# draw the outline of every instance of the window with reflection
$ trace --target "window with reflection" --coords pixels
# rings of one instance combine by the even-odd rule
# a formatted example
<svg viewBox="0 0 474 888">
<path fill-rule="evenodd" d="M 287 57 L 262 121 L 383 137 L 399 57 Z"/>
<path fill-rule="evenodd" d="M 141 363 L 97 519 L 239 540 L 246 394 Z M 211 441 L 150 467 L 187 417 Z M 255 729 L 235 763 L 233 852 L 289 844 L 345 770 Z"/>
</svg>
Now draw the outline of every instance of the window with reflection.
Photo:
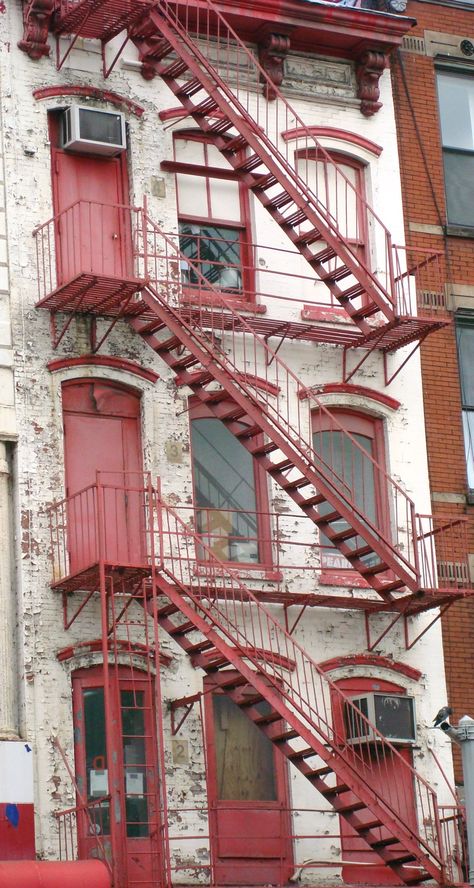
<svg viewBox="0 0 474 888">
<path fill-rule="evenodd" d="M 459 313 L 456 318 L 456 329 L 461 397 L 463 432 L 466 462 L 468 490 L 474 491 L 474 313 Z"/>
<path fill-rule="evenodd" d="M 194 496 L 197 529 L 203 541 L 219 559 L 226 562 L 255 563 L 269 562 L 271 558 L 269 542 L 268 517 L 266 499 L 266 479 L 250 453 L 219 419 L 209 416 L 202 408 L 193 407 L 191 423 L 191 441 Z M 205 550 L 199 553 L 199 558 L 205 558 Z"/>
<path fill-rule="evenodd" d="M 437 83 L 440 121 L 443 155 L 447 218 L 449 224 L 462 227 L 474 227 L 474 79 L 473 75 L 451 70 L 437 70 Z"/>
<path fill-rule="evenodd" d="M 187 132 L 175 134 L 174 145 L 180 245 L 180 249 L 186 258 L 181 260 L 181 274 L 186 290 L 190 292 L 206 289 L 206 282 L 221 292 L 240 299 L 251 298 L 252 284 L 248 194 L 238 181 L 231 167 L 216 147 L 201 134 Z"/>
</svg>

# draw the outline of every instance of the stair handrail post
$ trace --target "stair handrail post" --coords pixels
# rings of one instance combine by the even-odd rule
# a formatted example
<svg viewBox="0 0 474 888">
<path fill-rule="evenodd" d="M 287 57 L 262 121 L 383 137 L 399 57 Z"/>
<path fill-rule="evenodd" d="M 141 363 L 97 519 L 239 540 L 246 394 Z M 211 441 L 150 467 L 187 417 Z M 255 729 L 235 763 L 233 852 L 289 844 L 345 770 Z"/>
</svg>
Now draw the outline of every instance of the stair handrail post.
<svg viewBox="0 0 474 888">
<path fill-rule="evenodd" d="M 410 513 L 411 536 L 413 552 L 413 566 L 418 584 L 420 584 L 421 578 L 420 553 L 419 552 L 419 537 L 417 531 L 417 515 L 414 502 L 408 498 L 408 502 Z"/>
<path fill-rule="evenodd" d="M 142 229 L 143 253 L 144 276 L 148 278 L 148 253 L 147 230 L 148 206 L 148 199 L 145 193 L 143 197 L 141 213 Z"/>
</svg>

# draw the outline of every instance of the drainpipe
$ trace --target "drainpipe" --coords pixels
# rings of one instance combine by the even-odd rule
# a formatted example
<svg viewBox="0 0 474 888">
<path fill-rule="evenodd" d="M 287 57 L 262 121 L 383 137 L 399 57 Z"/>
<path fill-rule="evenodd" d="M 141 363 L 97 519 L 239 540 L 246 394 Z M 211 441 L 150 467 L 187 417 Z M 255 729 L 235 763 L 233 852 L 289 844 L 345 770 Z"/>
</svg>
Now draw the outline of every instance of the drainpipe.
<svg viewBox="0 0 474 888">
<path fill-rule="evenodd" d="M 13 567 L 12 506 L 10 484 L 10 468 L 7 456 L 7 445 L 0 440 L 0 617 L 0 740 L 18 740 L 18 704 L 17 667 L 15 643 L 16 633 L 16 612 L 13 581 L 14 575 Z"/>
<path fill-rule="evenodd" d="M 457 728 L 450 726 L 446 721 L 439 726 L 450 738 L 454 742 L 461 746 L 466 816 L 466 826 L 469 863 L 469 885 L 474 887 L 474 719 L 466 715 L 459 720 Z"/>
</svg>

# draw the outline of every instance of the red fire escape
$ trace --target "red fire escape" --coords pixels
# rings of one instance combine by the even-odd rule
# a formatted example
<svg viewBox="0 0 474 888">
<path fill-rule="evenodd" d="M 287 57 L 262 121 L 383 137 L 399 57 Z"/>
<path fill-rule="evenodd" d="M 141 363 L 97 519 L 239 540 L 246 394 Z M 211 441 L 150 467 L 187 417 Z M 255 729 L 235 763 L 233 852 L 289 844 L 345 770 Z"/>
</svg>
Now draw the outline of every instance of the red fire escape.
<svg viewBox="0 0 474 888">
<path fill-rule="evenodd" d="M 389 626 L 432 608 L 446 608 L 460 596 L 471 593 L 462 523 L 433 524 L 429 516 L 420 516 L 403 488 L 346 432 L 337 419 L 299 379 L 267 341 L 272 337 L 329 341 L 349 349 L 387 353 L 420 341 L 446 321 L 414 314 L 409 303 L 410 285 L 407 268 L 399 268 L 390 234 L 366 201 L 364 207 L 377 258 L 371 265 L 339 229 L 337 206 L 327 207 L 318 193 L 318 181 L 304 181 L 281 134 L 297 129 L 297 156 L 322 158 L 335 177 L 337 194 L 351 194 L 352 184 L 284 98 L 212 1 L 139 3 L 114 0 L 60 0 L 42 21 L 57 33 L 108 40 L 125 28 L 138 49 L 148 77 L 161 76 L 183 110 L 218 148 L 241 180 L 271 215 L 352 323 L 342 328 L 276 321 L 243 315 L 203 276 L 198 262 L 193 267 L 196 283 L 192 298 L 184 298 L 179 268 L 190 263 L 177 238 L 164 233 L 143 209 L 119 207 L 132 231 L 134 273 L 122 279 L 78 265 L 67 281 L 57 278 L 53 247 L 59 224 L 73 236 L 84 208 L 73 206 L 35 232 L 39 272 L 39 306 L 72 317 L 77 311 L 110 317 L 109 329 L 123 317 L 174 372 L 176 384 L 189 390 L 227 427 L 363 580 L 363 590 L 350 598 L 313 594 L 265 597 L 288 606 L 351 606 L 370 614 L 391 613 Z M 106 494 L 117 510 L 131 491 L 99 483 L 52 510 L 55 588 L 64 595 L 65 624 L 69 627 L 98 590 L 102 601 L 102 647 L 106 685 L 114 679 L 108 655 L 136 657 L 135 632 L 142 637 L 148 662 L 158 654 L 158 625 L 187 652 L 193 665 L 214 676 L 217 683 L 331 804 L 387 866 L 408 886 L 429 879 L 449 881 L 440 833 L 437 799 L 428 785 L 334 685 L 261 602 L 159 496 L 150 482 L 132 487 L 141 516 L 143 544 L 138 558 L 126 564 L 109 551 L 104 516 Z M 323 427 L 346 440 L 362 474 L 369 470 L 382 492 L 390 530 L 382 528 L 355 499 L 354 461 L 349 469 L 336 465 L 312 437 L 310 415 L 320 417 Z M 404 822 L 402 798 L 387 797 L 375 789 L 374 774 L 393 766 L 409 770 L 414 783 L 419 827 Z M 367 757 L 365 745 L 345 738 L 343 714 L 373 733 L 373 756 Z M 111 834 L 116 885 L 125 885 L 121 827 L 116 823 Z M 157 869 L 167 873 L 166 855 L 149 848 Z M 205 552 L 206 579 L 195 572 L 196 552 Z M 120 776 L 112 773 L 108 791 L 120 801 Z M 108 731 L 108 761 L 115 760 L 113 731 Z M 437 572 L 439 563 L 461 565 L 462 570 Z M 84 593 L 70 616 L 71 593 Z M 37 15 L 37 1 L 31 0 L 25 20 Z M 164 802 L 159 793 L 151 810 L 163 812 Z M 255 696 L 242 698 L 242 685 L 254 687 Z M 264 699 L 271 707 L 264 717 L 257 706 Z M 430 274 L 434 263 L 427 260 L 420 265 Z M 53 338 L 58 345 L 69 322 Z M 70 562 L 71 538 L 76 559 Z M 161 738 L 154 739 L 158 757 Z M 254 88 L 261 81 L 264 96 Z"/>
</svg>

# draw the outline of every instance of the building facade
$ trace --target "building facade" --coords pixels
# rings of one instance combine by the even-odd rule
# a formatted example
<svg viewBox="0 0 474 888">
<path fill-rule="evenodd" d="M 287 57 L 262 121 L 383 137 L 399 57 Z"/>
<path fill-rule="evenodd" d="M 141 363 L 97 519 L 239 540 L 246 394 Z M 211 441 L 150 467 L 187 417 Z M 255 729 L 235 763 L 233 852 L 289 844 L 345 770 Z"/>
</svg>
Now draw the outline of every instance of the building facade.
<svg viewBox="0 0 474 888">
<path fill-rule="evenodd" d="M 417 247 L 439 250 L 445 280 L 446 298 L 437 311 L 451 321 L 436 338 L 421 345 L 422 368 L 431 493 L 433 511 L 462 517 L 468 529 L 470 553 L 473 546 L 471 409 L 470 405 L 472 322 L 473 221 L 470 194 L 470 104 L 474 82 L 471 44 L 472 12 L 468 4 L 413 2 L 407 11 L 418 23 L 392 61 L 407 235 Z M 449 608 L 443 615 L 443 636 L 449 700 L 457 716 L 471 712 L 474 706 L 470 644 L 473 617 L 470 602 L 466 600 Z M 457 760 L 456 779 L 461 784 L 462 774 Z M 454 572 L 460 568 L 454 563 L 450 569 Z"/>
<path fill-rule="evenodd" d="M 2 95 L 10 293 L 5 293 L 13 334 L 17 435 L 13 485 L 19 505 L 16 582 L 9 601 L 11 654 L 5 665 L 5 742 L 26 745 L 33 755 L 36 854 L 47 860 L 102 859 L 116 888 L 176 884 L 413 884 L 426 879 L 464 881 L 462 842 L 453 795 L 450 747 L 431 726 L 433 713 L 447 700 L 438 609 L 471 592 L 463 521 L 431 517 L 418 343 L 441 338 L 448 319 L 435 310 L 444 290 L 437 252 L 405 247 L 397 136 L 388 59 L 412 28 L 412 19 L 391 12 L 290 0 L 261 3 L 32 0 L 3 9 Z M 417 309 L 417 297 L 432 292 L 432 304 Z"/>
</svg>

